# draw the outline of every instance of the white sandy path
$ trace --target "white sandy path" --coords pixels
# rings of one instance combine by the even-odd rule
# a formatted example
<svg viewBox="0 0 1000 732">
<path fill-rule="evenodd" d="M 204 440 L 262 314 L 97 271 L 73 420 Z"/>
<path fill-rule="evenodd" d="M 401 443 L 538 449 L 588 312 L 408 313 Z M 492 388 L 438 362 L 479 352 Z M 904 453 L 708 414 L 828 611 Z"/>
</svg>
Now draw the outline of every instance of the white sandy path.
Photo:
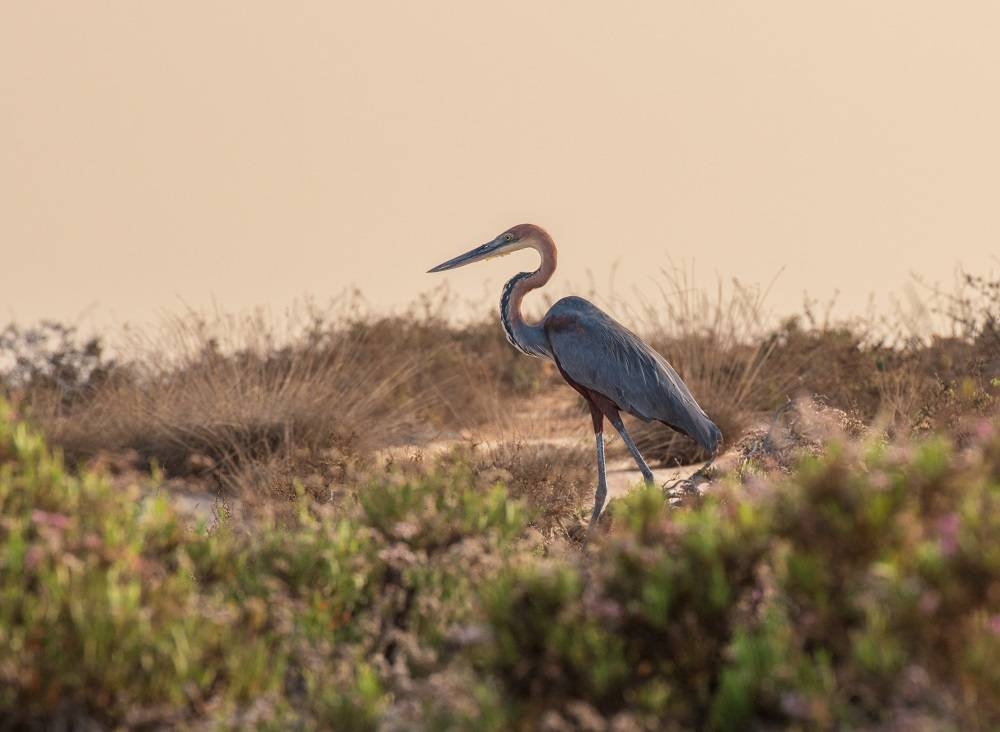
<svg viewBox="0 0 1000 732">
<path fill-rule="evenodd" d="M 608 500 L 625 495 L 633 488 L 642 484 L 642 475 L 635 463 L 630 457 L 608 459 L 606 464 L 608 487 Z M 470 443 L 459 440 L 441 440 L 418 446 L 408 446 L 389 448 L 378 453 L 382 459 L 407 457 L 417 453 L 427 456 L 434 456 L 440 454 L 457 445 Z M 688 478 L 700 468 L 701 464 L 653 469 L 656 484 L 661 486 L 668 482 Z M 593 450 L 593 444 L 590 439 L 585 442 L 578 438 L 570 437 L 549 437 L 533 439 L 517 439 L 518 443 L 530 446 L 554 446 L 573 447 L 583 445 Z M 489 440 L 475 443 L 477 449 L 484 451 L 498 448 L 502 443 Z"/>
</svg>

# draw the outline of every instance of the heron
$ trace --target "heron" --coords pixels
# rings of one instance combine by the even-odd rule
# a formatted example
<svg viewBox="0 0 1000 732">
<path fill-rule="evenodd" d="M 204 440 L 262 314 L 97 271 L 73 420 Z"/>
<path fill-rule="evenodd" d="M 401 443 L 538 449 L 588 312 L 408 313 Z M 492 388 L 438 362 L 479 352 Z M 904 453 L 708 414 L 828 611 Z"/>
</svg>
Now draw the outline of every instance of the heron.
<svg viewBox="0 0 1000 732">
<path fill-rule="evenodd" d="M 552 361 L 564 380 L 583 397 L 589 408 L 595 434 L 598 481 L 588 528 L 588 537 L 596 525 L 608 494 L 603 430 L 605 418 L 614 426 L 636 463 L 647 485 L 654 484 L 654 475 L 624 425 L 620 412 L 626 412 L 645 422 L 657 421 L 694 439 L 708 454 L 715 456 L 723 437 L 719 429 L 701 408 L 682 379 L 664 357 L 619 322 L 583 297 L 571 296 L 558 300 L 538 323 L 528 322 L 521 313 L 522 298 L 528 293 L 547 284 L 556 269 L 557 250 L 552 237 L 540 226 L 522 223 L 503 232 L 490 241 L 430 269 L 431 274 L 533 248 L 540 256 L 540 266 L 535 271 L 518 273 L 504 285 L 500 302 L 500 320 L 507 339 L 514 348 L 526 355 Z"/>
</svg>

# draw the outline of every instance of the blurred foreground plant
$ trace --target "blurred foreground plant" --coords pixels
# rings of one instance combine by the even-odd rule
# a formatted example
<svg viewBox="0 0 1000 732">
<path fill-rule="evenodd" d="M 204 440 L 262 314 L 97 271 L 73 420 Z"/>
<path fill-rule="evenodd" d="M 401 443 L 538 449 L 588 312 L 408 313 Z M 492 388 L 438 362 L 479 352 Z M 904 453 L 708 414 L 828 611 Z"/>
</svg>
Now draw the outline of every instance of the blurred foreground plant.
<svg viewBox="0 0 1000 732">
<path fill-rule="evenodd" d="M 0 717 L 15 725 L 90 724 L 113 726 L 188 725 L 201 718 L 231 729 L 252 726 L 370 729 L 385 708 L 393 679 L 424 674 L 449 647 L 449 628 L 468 617 L 482 573 L 470 572 L 470 561 L 488 566 L 500 545 L 523 530 L 522 511 L 498 490 L 483 493 L 459 470 L 417 481 L 373 481 L 359 504 L 344 517 L 301 497 L 299 515 L 292 525 L 259 519 L 249 534 L 227 526 L 186 528 L 164 497 L 143 497 L 138 489 L 118 490 L 100 473 L 73 474 L 32 429 L 11 419 L 9 408 L 0 403 Z"/>
<path fill-rule="evenodd" d="M 941 437 L 910 445 L 844 443 L 803 461 L 788 474 L 758 476 L 744 485 L 717 486 L 684 510 L 668 509 L 659 490 L 639 490 L 609 506 L 602 533 L 585 553 L 525 531 L 526 512 L 457 453 L 417 470 L 390 470 L 360 486 L 354 500 L 336 511 L 299 493 L 295 520 L 260 517 L 247 526 L 186 527 L 164 499 L 113 488 L 99 472 L 70 473 L 33 430 L 11 419 L 6 408 L 0 418 L 0 714 L 15 725 L 183 726 L 366 729 L 508 729 L 512 728 L 739 729 L 766 727 L 904 729 L 991 729 L 1000 723 L 1000 482 L 1000 432 L 996 423 L 980 422 L 970 443 L 959 449 Z"/>
<path fill-rule="evenodd" d="M 995 425 L 983 421 L 976 445 L 959 452 L 942 438 L 906 448 L 841 445 L 822 457 L 808 457 L 792 475 L 750 485 L 754 499 L 719 488 L 688 512 L 667 510 L 658 489 L 640 491 L 610 506 L 610 532 L 587 560 L 531 563 L 506 569 L 486 597 L 488 621 L 495 641 L 480 657 L 481 667 L 498 678 L 516 725 L 580 725 L 582 718 L 641 729 L 743 729 L 775 724 L 819 728 L 939 728 L 985 729 L 1000 723 L 1000 667 L 989 660 L 1000 657 L 1000 444 Z"/>
</svg>

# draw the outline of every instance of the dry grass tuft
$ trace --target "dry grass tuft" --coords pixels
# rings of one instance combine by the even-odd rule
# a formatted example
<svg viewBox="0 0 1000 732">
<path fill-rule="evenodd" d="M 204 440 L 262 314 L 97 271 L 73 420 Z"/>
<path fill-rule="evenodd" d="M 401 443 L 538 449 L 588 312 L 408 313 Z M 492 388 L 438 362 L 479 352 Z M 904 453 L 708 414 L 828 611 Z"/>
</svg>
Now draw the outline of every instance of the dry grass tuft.
<svg viewBox="0 0 1000 732">
<path fill-rule="evenodd" d="M 831 318 L 832 302 L 824 314 L 817 314 L 814 302 L 806 301 L 802 314 L 786 318 L 777 328 L 769 325 L 763 311 L 763 292 L 735 283 L 728 292 L 719 284 L 714 294 L 695 289 L 689 275 L 676 271 L 665 273 L 665 287 L 659 304 L 646 306 L 637 318 L 642 332 L 675 366 L 710 417 L 718 424 L 728 445 L 736 444 L 749 426 L 795 396 L 815 397 L 867 423 L 882 424 L 891 436 L 905 437 L 945 429 L 964 442 L 976 418 L 995 414 L 1000 405 L 1000 328 L 995 314 L 1000 303 L 1000 280 L 964 275 L 955 292 L 930 291 L 923 304 L 934 320 L 924 322 L 920 333 L 913 319 L 899 312 L 894 320 L 883 315 L 837 322 Z M 638 445 L 652 460 L 692 463 L 706 458 L 692 441 L 662 426 L 637 423 L 634 428 Z"/>
<path fill-rule="evenodd" d="M 408 363 L 412 365 L 400 393 L 418 403 L 422 427 L 453 434 L 475 428 L 501 417 L 505 400 L 534 394 L 553 377 L 538 359 L 526 358 L 506 342 L 496 314 L 491 309 L 488 316 L 457 322 L 450 316 L 464 309 L 446 288 L 440 288 L 420 299 L 400 314 L 384 316 L 370 314 L 360 307 L 350 307 L 336 319 L 336 324 L 353 343 L 359 358 L 380 368 L 393 363 Z"/>
<path fill-rule="evenodd" d="M 701 405 L 721 430 L 727 445 L 737 440 L 756 415 L 772 409 L 786 399 L 795 385 L 802 363 L 774 363 L 771 358 L 777 343 L 767 336 L 764 308 L 765 292 L 734 281 L 729 289 L 719 282 L 714 293 L 696 288 L 690 275 L 677 269 L 664 272 L 665 283 L 658 302 L 645 304 L 636 318 L 644 337 L 668 359 L 685 381 Z M 647 457 L 654 461 L 687 464 L 708 458 L 693 440 L 660 424 L 635 422 L 633 427 L 636 443 Z"/>
<path fill-rule="evenodd" d="M 262 316 L 205 318 L 191 314 L 169 320 L 155 338 L 133 336 L 127 343 L 128 362 L 84 400 L 66 405 L 54 390 L 31 391 L 29 409 L 53 441 L 73 459 L 84 459 L 104 451 L 134 450 L 143 465 L 156 463 L 170 475 L 210 474 L 229 477 L 252 464 L 275 462 L 294 463 L 337 462 L 330 452 L 351 454 L 392 439 L 415 421 L 416 400 L 401 393 L 413 370 L 412 364 L 396 362 L 374 367 L 360 352 L 363 335 L 342 333 L 317 320 L 280 329 Z"/>
<path fill-rule="evenodd" d="M 482 451 L 477 462 L 477 469 L 494 475 L 494 480 L 504 483 L 510 496 L 523 501 L 531 509 L 533 525 L 546 536 L 569 535 L 580 522 L 580 508 L 592 501 L 596 483 L 596 464 L 591 450 L 584 446 L 571 446 L 517 442 L 505 442 Z"/>
</svg>

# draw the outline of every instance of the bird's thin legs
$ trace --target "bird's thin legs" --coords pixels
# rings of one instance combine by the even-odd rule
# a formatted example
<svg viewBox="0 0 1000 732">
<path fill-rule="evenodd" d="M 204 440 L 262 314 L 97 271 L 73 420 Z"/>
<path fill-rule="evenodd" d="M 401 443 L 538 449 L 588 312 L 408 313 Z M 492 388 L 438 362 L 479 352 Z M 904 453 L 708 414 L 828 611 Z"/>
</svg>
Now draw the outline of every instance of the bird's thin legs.
<svg viewBox="0 0 1000 732">
<path fill-rule="evenodd" d="M 598 483 L 595 494 L 595 501 L 588 527 L 588 535 L 593 531 L 596 525 L 607 496 L 607 487 L 603 430 L 596 432 L 596 444 L 598 475 Z"/>
<path fill-rule="evenodd" d="M 607 486 L 604 442 L 603 435 L 604 413 L 588 394 L 581 390 L 590 408 L 595 436 L 598 474 L 598 482 L 595 494 L 595 500 L 587 532 L 588 540 L 596 526 L 607 495 Z"/>
<path fill-rule="evenodd" d="M 616 429 L 633 457 L 639 468 L 647 485 L 653 485 L 655 482 L 655 478 L 651 470 L 628 433 L 622 420 L 619 415 L 608 415 L 608 418 Z"/>
</svg>

